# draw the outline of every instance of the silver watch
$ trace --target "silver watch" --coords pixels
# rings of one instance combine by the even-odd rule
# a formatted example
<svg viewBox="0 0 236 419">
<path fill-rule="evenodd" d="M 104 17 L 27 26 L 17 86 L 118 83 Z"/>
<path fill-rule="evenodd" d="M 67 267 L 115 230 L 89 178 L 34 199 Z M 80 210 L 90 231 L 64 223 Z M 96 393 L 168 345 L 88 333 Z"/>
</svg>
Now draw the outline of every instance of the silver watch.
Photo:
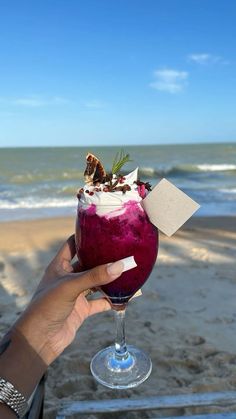
<svg viewBox="0 0 236 419">
<path fill-rule="evenodd" d="M 22 418 L 28 409 L 28 405 L 27 401 L 23 395 L 9 382 L 5 380 L 2 378 L 0 378 L 0 402 L 7 404 L 16 414 L 18 418 Z"/>
</svg>

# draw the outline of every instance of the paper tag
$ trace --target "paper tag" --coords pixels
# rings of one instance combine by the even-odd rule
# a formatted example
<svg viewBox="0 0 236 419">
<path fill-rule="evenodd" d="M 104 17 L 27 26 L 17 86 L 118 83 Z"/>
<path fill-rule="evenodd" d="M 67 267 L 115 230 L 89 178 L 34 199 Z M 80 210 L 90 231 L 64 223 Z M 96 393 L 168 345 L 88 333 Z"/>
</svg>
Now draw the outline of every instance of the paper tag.
<svg viewBox="0 0 236 419">
<path fill-rule="evenodd" d="M 166 179 L 164 177 L 147 196 L 147 197 L 142 200 L 141 203 L 151 222 L 161 231 L 169 237 L 175 233 L 193 214 L 196 210 L 200 208 L 200 205 L 193 200 L 187 195 Z"/>
</svg>

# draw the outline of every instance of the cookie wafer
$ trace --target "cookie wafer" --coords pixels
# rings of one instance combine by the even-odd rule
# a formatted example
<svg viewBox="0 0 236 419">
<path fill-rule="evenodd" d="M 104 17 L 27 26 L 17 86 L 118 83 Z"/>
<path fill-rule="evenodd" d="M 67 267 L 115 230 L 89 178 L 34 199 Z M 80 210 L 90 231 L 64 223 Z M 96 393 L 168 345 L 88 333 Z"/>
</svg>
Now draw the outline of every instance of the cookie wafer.
<svg viewBox="0 0 236 419">
<path fill-rule="evenodd" d="M 102 182 L 106 176 L 106 172 L 103 166 L 100 161 L 96 156 L 91 153 L 87 153 L 86 159 L 87 165 L 84 173 L 85 181 L 87 184 L 91 184 L 91 185 L 97 182 Z"/>
</svg>

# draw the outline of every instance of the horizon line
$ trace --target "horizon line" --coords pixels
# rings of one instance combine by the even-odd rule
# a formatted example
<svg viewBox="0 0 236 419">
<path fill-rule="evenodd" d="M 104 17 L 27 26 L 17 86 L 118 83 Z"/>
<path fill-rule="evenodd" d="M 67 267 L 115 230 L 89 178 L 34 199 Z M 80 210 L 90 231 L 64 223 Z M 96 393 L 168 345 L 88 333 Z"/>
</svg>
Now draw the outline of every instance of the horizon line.
<svg viewBox="0 0 236 419">
<path fill-rule="evenodd" d="M 231 144 L 236 144 L 236 140 L 232 141 L 205 141 L 192 142 L 162 143 L 151 143 L 129 144 L 116 144 L 112 145 L 102 144 L 96 145 L 98 144 L 78 145 L 23 145 L 16 146 L 16 145 L 0 146 L 0 149 L 21 149 L 30 148 L 34 149 L 39 148 L 81 148 L 98 147 L 96 148 L 105 147 L 112 148 L 117 147 L 121 148 L 134 147 L 140 147 L 163 146 L 167 146 L 190 145 L 207 145 L 220 144 L 224 145 Z"/>
</svg>

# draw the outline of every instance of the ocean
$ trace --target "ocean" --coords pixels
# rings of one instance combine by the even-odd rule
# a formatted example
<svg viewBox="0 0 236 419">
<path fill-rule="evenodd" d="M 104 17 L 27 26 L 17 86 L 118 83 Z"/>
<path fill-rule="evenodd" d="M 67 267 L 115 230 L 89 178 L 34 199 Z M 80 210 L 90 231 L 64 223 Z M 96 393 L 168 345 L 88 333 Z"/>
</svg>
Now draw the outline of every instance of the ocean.
<svg viewBox="0 0 236 419">
<path fill-rule="evenodd" d="M 0 222 L 4 221 L 61 216 L 75 215 L 77 203 L 76 190 L 83 185 L 83 174 L 85 167 L 85 157 L 88 151 L 99 156 L 108 172 L 111 168 L 114 157 L 120 149 L 119 147 L 81 147 L 35 148 L 0 148 Z M 133 160 L 125 166 L 125 171 L 128 172 L 139 166 L 140 180 L 149 181 L 154 187 L 163 176 L 173 183 L 201 205 L 198 216 L 225 215 L 236 215 L 236 144 L 232 143 L 224 144 L 202 144 L 135 146 L 123 147 Z"/>
</svg>

